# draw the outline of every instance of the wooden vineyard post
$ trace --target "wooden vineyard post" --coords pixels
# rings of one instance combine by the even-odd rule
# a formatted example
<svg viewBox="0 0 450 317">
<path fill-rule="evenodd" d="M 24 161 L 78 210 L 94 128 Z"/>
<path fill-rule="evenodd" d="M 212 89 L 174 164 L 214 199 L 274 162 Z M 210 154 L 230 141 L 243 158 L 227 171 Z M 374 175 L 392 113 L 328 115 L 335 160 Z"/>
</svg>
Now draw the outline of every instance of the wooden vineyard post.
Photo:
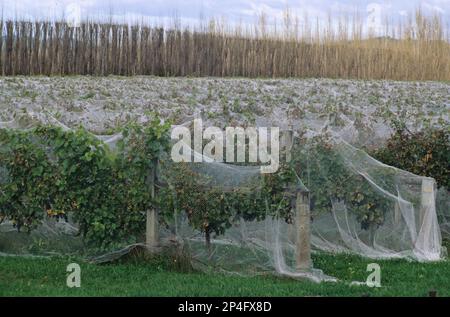
<svg viewBox="0 0 450 317">
<path fill-rule="evenodd" d="M 290 125 L 287 130 L 283 131 L 281 141 L 281 145 L 282 153 L 284 156 L 286 164 L 290 162 L 292 157 L 291 153 L 293 145 L 293 129 Z M 295 226 L 288 226 L 288 240 L 294 242 L 296 241 L 297 230 L 296 230 Z M 297 195 L 294 189 L 293 191 L 293 184 L 289 184 L 286 189 L 289 193 L 290 197 Z M 291 207 L 295 210 L 295 203 L 293 203 Z"/>
<path fill-rule="evenodd" d="M 283 136 L 283 138 L 281 144 L 284 152 L 286 163 L 289 163 L 291 160 L 291 152 L 293 145 L 293 128 L 290 126 L 288 130 L 284 131 Z"/>
<path fill-rule="evenodd" d="M 311 243 L 310 220 L 310 204 L 309 191 L 305 190 L 298 190 L 296 197 L 296 223 L 297 229 L 296 254 L 296 268 L 300 271 L 310 270 L 312 268 L 311 253 Z"/>
<path fill-rule="evenodd" d="M 146 245 L 148 249 L 152 250 L 156 250 L 159 245 L 158 213 L 157 209 L 153 207 L 152 209 L 146 211 Z M 152 201 L 154 200 L 155 196 L 156 171 L 157 166 L 157 162 L 155 162 L 149 177 L 149 188 L 151 196 Z"/>
<path fill-rule="evenodd" d="M 401 212 L 398 200 L 395 204 L 394 209 L 394 224 L 399 224 L 401 219 Z"/>
<path fill-rule="evenodd" d="M 296 247 L 296 269 L 299 271 L 307 271 L 312 269 L 311 252 L 311 241 L 310 222 L 311 218 L 310 213 L 310 195 L 309 191 L 299 178 L 298 183 L 289 185 L 288 190 L 292 199 L 292 207 L 295 208 L 295 212 L 296 218 L 294 223 L 295 225 L 292 232 L 288 229 L 289 240 L 291 240 L 290 235 L 293 234 Z M 284 132 L 282 143 L 286 161 L 286 164 L 290 162 L 292 158 L 291 152 L 294 144 L 293 135 L 293 128 L 290 126 L 288 130 Z"/>
</svg>

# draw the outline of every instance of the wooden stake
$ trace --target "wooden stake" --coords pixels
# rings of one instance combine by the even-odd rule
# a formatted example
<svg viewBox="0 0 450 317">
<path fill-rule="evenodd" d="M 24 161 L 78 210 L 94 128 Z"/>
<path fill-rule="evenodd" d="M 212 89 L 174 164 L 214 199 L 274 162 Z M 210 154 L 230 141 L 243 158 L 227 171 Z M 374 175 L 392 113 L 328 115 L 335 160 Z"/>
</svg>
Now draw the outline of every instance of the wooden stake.
<svg viewBox="0 0 450 317">
<path fill-rule="evenodd" d="M 299 191 L 298 190 L 296 198 L 296 221 L 298 232 L 297 236 L 296 249 L 296 259 L 297 269 L 301 271 L 308 270 L 312 268 L 311 256 L 310 229 L 310 217 L 309 196 L 309 192 Z"/>
<path fill-rule="evenodd" d="M 151 210 L 147 210 L 146 217 L 146 244 L 149 249 L 154 249 L 158 247 L 159 243 L 158 212 L 156 208 L 152 208 Z M 149 188 L 151 195 L 152 201 L 155 196 L 155 191 L 156 173 L 157 163 L 155 163 L 150 175 L 149 184 Z"/>
<path fill-rule="evenodd" d="M 282 147 L 285 155 L 286 163 L 289 163 L 291 160 L 291 152 L 293 145 L 293 132 L 292 127 L 289 127 L 289 129 L 283 132 L 282 142 Z"/>
<path fill-rule="evenodd" d="M 400 205 L 399 207 L 399 202 L 397 202 L 395 203 L 394 212 L 394 222 L 395 224 L 399 224 L 402 216 L 401 214 Z"/>
</svg>

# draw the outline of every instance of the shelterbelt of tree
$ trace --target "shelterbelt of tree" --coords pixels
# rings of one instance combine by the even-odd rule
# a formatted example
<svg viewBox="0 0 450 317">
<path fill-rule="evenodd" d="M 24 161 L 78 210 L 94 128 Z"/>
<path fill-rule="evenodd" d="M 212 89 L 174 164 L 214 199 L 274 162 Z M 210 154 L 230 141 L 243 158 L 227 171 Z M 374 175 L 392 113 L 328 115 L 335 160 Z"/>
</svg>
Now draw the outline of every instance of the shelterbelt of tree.
<svg viewBox="0 0 450 317">
<path fill-rule="evenodd" d="M 384 36 L 369 36 L 363 32 L 363 26 L 355 16 L 353 22 L 339 21 L 339 30 L 335 30 L 330 25 L 320 26 L 306 24 L 299 28 L 294 16 L 286 15 L 281 33 L 269 32 L 264 20 L 247 30 L 226 26 L 217 21 L 192 29 L 152 27 L 141 24 L 126 25 L 92 22 L 82 23 L 75 27 L 63 22 L 0 21 L 0 75 L 145 75 L 168 76 L 191 76 L 300 77 L 321 77 L 367 79 L 424 80 L 450 80 L 450 46 L 443 22 L 437 17 L 425 16 L 418 10 L 414 20 L 401 24 L 386 25 Z"/>
</svg>

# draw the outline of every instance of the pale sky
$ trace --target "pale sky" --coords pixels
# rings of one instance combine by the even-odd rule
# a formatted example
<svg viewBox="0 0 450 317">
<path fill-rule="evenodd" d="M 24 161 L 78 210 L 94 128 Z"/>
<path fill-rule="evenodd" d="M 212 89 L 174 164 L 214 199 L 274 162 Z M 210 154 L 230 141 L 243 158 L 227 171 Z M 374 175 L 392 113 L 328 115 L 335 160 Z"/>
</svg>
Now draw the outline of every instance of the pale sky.
<svg viewBox="0 0 450 317">
<path fill-rule="evenodd" d="M 74 4 L 82 17 L 88 17 L 92 18 L 110 16 L 120 20 L 140 19 L 151 20 L 157 24 L 177 17 L 180 21 L 190 24 L 198 22 L 201 16 L 205 19 L 225 17 L 228 23 L 241 22 L 250 24 L 256 21 L 256 16 L 264 12 L 269 20 L 282 20 L 283 11 L 288 6 L 294 14 L 302 18 L 306 14 L 312 19 L 318 18 L 325 21 L 329 13 L 333 16 L 347 14 L 352 15 L 357 9 L 366 22 L 376 24 L 386 17 L 393 21 L 406 18 L 408 14 L 413 13 L 414 9 L 420 6 L 425 14 L 436 13 L 441 14 L 445 24 L 450 21 L 450 0 L 382 0 L 376 1 L 364 0 L 229 0 L 92 0 L 0 0 L 4 17 L 10 18 L 17 17 L 30 19 L 60 17 L 68 12 L 73 12 Z"/>
</svg>

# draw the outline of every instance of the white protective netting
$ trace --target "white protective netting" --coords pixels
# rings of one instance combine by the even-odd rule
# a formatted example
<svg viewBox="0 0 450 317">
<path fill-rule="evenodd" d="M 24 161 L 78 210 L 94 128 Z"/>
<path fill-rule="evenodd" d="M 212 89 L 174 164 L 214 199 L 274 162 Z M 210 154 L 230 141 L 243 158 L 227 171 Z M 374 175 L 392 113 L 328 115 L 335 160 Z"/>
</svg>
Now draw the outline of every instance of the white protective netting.
<svg viewBox="0 0 450 317">
<path fill-rule="evenodd" d="M 327 138 L 327 149 L 325 157 L 319 157 L 312 147 L 315 141 L 307 142 L 300 151 L 301 145 L 295 144 L 292 152 L 303 156 L 297 175 L 302 175 L 299 189 L 305 186 L 311 191 L 311 242 L 313 249 L 331 252 L 352 252 L 366 257 L 379 259 L 406 258 L 421 261 L 435 261 L 441 259 L 445 254 L 441 246 L 441 234 L 438 222 L 435 203 L 436 195 L 436 185 L 433 179 L 415 175 L 383 164 L 339 138 L 335 136 Z M 169 236 L 176 235 L 189 249 L 195 264 L 205 269 L 212 266 L 231 272 L 247 273 L 253 270 L 271 271 L 294 277 L 306 276 L 314 280 L 333 280 L 318 271 L 300 272 L 296 268 L 297 234 L 300 227 L 293 209 L 293 221 L 289 222 L 283 217 L 281 203 L 277 206 L 266 206 L 263 219 L 249 220 L 245 215 L 234 219 L 231 227 L 222 235 L 217 236 L 212 239 L 210 248 L 205 247 L 205 234 L 192 229 L 187 218 L 181 210 Z M 229 192 L 229 185 L 227 179 L 237 176 L 235 191 L 245 190 L 250 186 L 248 180 L 253 180 L 255 189 L 261 176 L 258 167 L 236 167 L 215 162 L 202 164 L 200 169 L 196 163 L 188 163 L 200 179 L 206 175 L 208 179 L 199 190 L 207 190 L 212 187 Z M 335 180 L 346 182 L 345 189 L 353 194 L 344 193 L 335 187 L 343 186 L 342 182 L 334 185 Z M 346 175 L 344 180 L 336 179 L 336 169 L 341 173 Z M 361 213 L 361 209 L 375 207 L 366 213 Z M 332 166 L 328 165 L 327 158 L 333 156 Z M 317 207 L 319 199 L 316 195 L 321 195 L 322 206 Z M 354 195 L 365 196 L 360 202 Z M 246 174 L 246 183 L 239 177 Z M 283 199 L 290 200 L 287 193 Z"/>
<path fill-rule="evenodd" d="M 332 252 L 350 252 L 373 258 L 406 258 L 421 261 L 436 261 L 446 255 L 441 246 L 441 233 L 448 229 L 448 192 L 437 189 L 434 179 L 418 176 L 386 165 L 372 158 L 366 153 L 350 144 L 359 142 L 368 132 L 360 133 L 353 121 L 342 115 L 339 125 L 334 125 L 335 119 L 311 120 L 305 125 L 304 120 L 288 122 L 294 132 L 293 144 L 290 146 L 292 157 L 289 167 L 298 176 L 298 183 L 292 184 L 295 189 L 310 192 L 311 243 L 313 250 Z M 191 171 L 196 178 L 196 190 L 222 195 L 223 206 L 207 206 L 219 212 L 235 211 L 226 221 L 229 225 L 219 234 L 212 232 L 205 244 L 205 232 L 191 226 L 192 218 L 185 210 L 205 207 L 200 205 L 179 204 L 180 197 L 175 196 L 172 221 L 161 227 L 161 244 L 176 245 L 187 251 L 194 267 L 204 270 L 216 269 L 220 271 L 243 274 L 257 274 L 263 272 L 273 272 L 294 277 L 304 277 L 317 281 L 335 281 L 317 269 L 298 270 L 296 259 L 298 248 L 299 218 L 288 187 L 275 198 L 267 196 L 263 188 L 264 176 L 260 172 L 259 166 L 216 162 L 191 149 L 194 156 L 201 157 L 205 163 L 183 163 L 183 167 Z M 48 220 L 30 235 L 19 234 L 7 220 L 0 225 L 0 253 L 33 253 L 34 249 L 51 241 L 52 245 L 49 249 L 59 252 L 72 253 L 82 246 L 81 238 L 77 236 L 77 224 L 69 220 Z M 47 113 L 17 114 L 13 120 L 0 123 L 0 128 L 27 129 L 39 123 L 57 125 L 65 129 L 71 129 Z M 167 187 L 176 188 L 178 180 L 173 175 L 170 163 L 159 170 L 159 178 Z M 122 138 L 121 134 L 96 136 L 114 151 L 117 142 Z M 245 213 L 233 209 L 232 203 L 227 205 L 230 195 L 244 203 L 248 200 Z M 0 184 L 8 181 L 8 168 L 1 166 L 0 171 Z M 258 124 L 267 126 L 275 123 L 261 120 Z M 191 122 L 185 122 L 184 126 L 190 126 Z M 440 228 L 438 221 L 438 215 L 442 223 Z"/>
</svg>

